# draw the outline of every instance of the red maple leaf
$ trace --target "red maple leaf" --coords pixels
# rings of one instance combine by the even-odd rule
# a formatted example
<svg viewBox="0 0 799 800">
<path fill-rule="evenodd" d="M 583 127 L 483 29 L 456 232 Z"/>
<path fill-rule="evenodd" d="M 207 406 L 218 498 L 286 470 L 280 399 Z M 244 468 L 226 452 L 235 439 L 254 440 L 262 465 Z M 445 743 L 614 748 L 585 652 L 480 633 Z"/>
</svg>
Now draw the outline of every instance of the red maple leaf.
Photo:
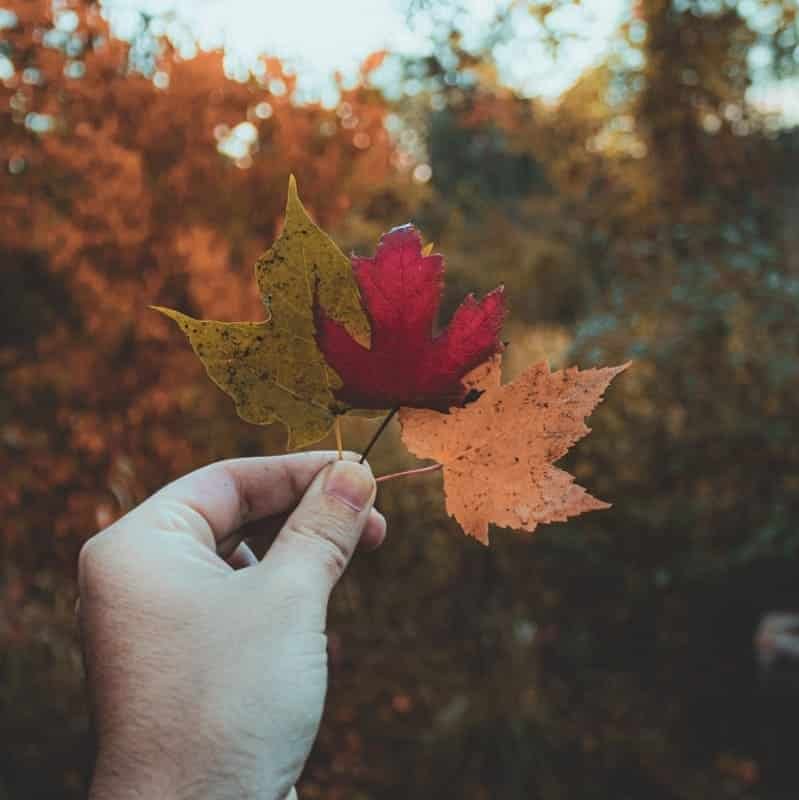
<svg viewBox="0 0 799 800">
<path fill-rule="evenodd" d="M 444 266 L 441 254 L 423 255 L 421 237 L 413 226 L 406 225 L 392 230 L 382 237 L 374 258 L 353 256 L 353 269 L 371 325 L 371 348 L 366 348 L 352 338 L 341 324 L 329 318 L 317 307 L 317 341 L 328 363 L 341 377 L 344 385 L 336 394 L 339 399 L 359 408 L 382 409 L 400 406 L 443 410 L 462 404 L 467 390 L 462 380 L 465 375 L 500 349 L 499 333 L 505 312 L 503 288 L 495 289 L 479 302 L 470 294 L 458 308 L 447 328 L 434 337 L 433 328 L 441 300 Z"/>
</svg>

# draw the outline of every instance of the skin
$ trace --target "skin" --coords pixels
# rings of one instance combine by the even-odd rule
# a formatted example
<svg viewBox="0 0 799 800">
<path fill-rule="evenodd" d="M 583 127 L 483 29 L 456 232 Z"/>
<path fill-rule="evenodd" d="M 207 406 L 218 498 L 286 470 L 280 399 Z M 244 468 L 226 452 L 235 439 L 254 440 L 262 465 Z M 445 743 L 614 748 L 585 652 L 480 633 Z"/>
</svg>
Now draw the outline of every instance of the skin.
<svg viewBox="0 0 799 800">
<path fill-rule="evenodd" d="M 147 798 L 209 800 L 297 798 L 294 788 L 318 731 L 327 686 L 326 613 L 328 598 L 359 545 L 366 550 L 379 546 L 385 535 L 385 520 L 373 507 L 376 486 L 369 466 L 356 464 L 354 453 L 337 462 L 335 453 L 317 452 L 270 458 L 239 459 L 212 464 L 170 484 L 84 545 L 79 558 L 79 615 L 90 699 L 98 738 L 98 758 L 90 794 L 91 800 Z M 260 563 L 243 539 L 266 530 L 278 532 Z"/>
</svg>

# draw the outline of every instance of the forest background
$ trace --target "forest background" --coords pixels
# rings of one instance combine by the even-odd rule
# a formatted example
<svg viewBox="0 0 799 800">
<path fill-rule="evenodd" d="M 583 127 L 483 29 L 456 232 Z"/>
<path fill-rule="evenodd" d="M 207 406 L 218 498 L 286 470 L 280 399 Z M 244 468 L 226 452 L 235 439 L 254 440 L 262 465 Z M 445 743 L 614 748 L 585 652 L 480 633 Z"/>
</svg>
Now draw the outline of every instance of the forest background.
<svg viewBox="0 0 799 800">
<path fill-rule="evenodd" d="M 799 28 L 792 0 L 636 0 L 628 5 L 608 51 L 553 100 L 506 84 L 496 56 L 522 14 L 553 54 L 574 34 L 558 24 L 574 1 L 497 3 L 497 15 L 478 39 L 463 37 L 464 8 L 448 0 L 423 0 L 403 5 L 411 24 L 423 24 L 429 52 L 417 57 L 379 51 L 365 60 L 356 80 L 340 78 L 332 103 L 302 96 L 296 71 L 268 53 L 242 73 L 219 51 L 186 54 L 169 35 L 172 17 L 142 14 L 125 40 L 114 36 L 99 4 L 80 0 L 3 0 L 0 4 L 0 510 L 0 799 L 84 797 L 91 747 L 73 610 L 76 554 L 82 542 L 165 482 L 215 458 L 281 452 L 284 433 L 239 421 L 228 398 L 211 385 L 177 329 L 147 307 L 153 302 L 203 317 L 231 320 L 261 317 L 251 266 L 279 230 L 289 170 L 294 172 L 309 210 L 345 249 L 370 254 L 381 231 L 412 219 L 448 258 L 445 318 L 464 294 L 505 283 L 512 310 L 505 331 L 509 377 L 534 359 L 584 366 L 636 361 L 592 418 L 593 433 L 566 461 L 579 480 L 614 509 L 524 535 L 496 530 L 490 550 L 464 537 L 444 512 L 437 475 L 388 484 L 379 495 L 391 533 L 381 552 L 357 558 L 334 600 L 330 622 L 331 689 L 323 727 L 300 788 L 302 798 L 684 799 L 777 797 L 783 732 L 766 711 L 751 643 L 762 612 L 799 607 L 799 127 Z M 410 465 L 393 430 L 374 451 L 376 472 Z M 348 447 L 363 447 L 372 423 L 354 420 L 344 426 Z"/>
</svg>

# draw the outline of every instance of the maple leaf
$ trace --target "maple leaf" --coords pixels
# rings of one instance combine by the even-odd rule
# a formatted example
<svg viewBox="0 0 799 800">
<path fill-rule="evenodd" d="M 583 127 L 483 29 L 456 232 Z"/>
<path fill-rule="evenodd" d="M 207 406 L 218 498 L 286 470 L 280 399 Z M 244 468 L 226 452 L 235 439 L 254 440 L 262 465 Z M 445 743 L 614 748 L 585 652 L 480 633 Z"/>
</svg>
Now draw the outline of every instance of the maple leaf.
<svg viewBox="0 0 799 800">
<path fill-rule="evenodd" d="M 317 341 L 327 361 L 342 379 L 343 385 L 335 390 L 336 396 L 350 405 L 366 409 L 382 409 L 400 406 L 444 409 L 462 402 L 466 393 L 463 376 L 500 349 L 499 332 L 505 314 L 503 288 L 496 289 L 478 303 L 470 294 L 457 310 L 447 328 L 433 337 L 433 326 L 440 304 L 443 285 L 443 257 L 422 249 L 421 237 L 412 225 L 406 225 L 392 230 L 381 238 L 374 258 L 353 257 L 353 269 L 371 325 L 371 347 L 365 346 L 350 335 L 343 325 L 327 313 L 323 302 L 317 308 Z"/>
<path fill-rule="evenodd" d="M 298 196 L 295 179 L 290 177 L 284 226 L 280 236 L 255 265 L 256 279 L 267 313 L 267 320 L 257 323 L 198 320 L 176 311 L 160 307 L 154 307 L 178 323 L 214 382 L 234 399 L 238 414 L 247 421 L 264 425 L 280 420 L 287 428 L 289 450 L 319 441 L 330 431 L 335 415 L 346 410 L 332 392 L 341 386 L 340 378 L 326 363 L 316 343 L 314 332 L 314 300 L 357 341 L 369 344 L 369 323 L 364 314 L 349 260 L 323 231 L 313 223 Z"/>
<path fill-rule="evenodd" d="M 467 534 L 488 545 L 488 523 L 533 532 L 538 524 L 565 520 L 588 511 L 609 508 L 609 504 L 595 498 L 575 483 L 572 475 L 552 465 L 575 443 L 591 431 L 583 421 L 600 401 L 611 380 L 630 365 L 583 370 L 572 368 L 551 373 L 546 363 L 535 364 L 509 384 L 501 385 L 499 354 L 466 377 L 466 385 L 483 391 L 476 401 L 445 415 L 432 410 L 400 409 L 403 442 L 416 456 L 435 459 L 443 465 L 446 507 Z"/>
</svg>

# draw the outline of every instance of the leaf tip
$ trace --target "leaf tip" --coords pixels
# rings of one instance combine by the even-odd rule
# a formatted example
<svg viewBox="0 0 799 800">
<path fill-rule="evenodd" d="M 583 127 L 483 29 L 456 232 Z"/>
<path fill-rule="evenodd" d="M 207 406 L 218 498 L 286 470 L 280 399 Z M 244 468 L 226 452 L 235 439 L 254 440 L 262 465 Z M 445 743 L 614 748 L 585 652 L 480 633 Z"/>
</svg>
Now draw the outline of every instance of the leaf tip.
<svg viewBox="0 0 799 800">
<path fill-rule="evenodd" d="M 300 199 L 295 175 L 292 172 L 289 176 L 288 184 L 286 208 L 286 216 L 287 219 L 292 208 L 302 212 L 304 208 Z"/>
<path fill-rule="evenodd" d="M 465 525 L 459 520 L 457 520 L 464 532 L 467 536 L 476 540 L 480 544 L 485 547 L 490 547 L 488 524 L 482 524 L 478 526 L 473 526 Z"/>
<path fill-rule="evenodd" d="M 148 309 L 155 311 L 179 323 L 180 323 L 181 319 L 187 316 L 178 311 L 158 305 L 151 304 L 148 305 Z"/>
</svg>

